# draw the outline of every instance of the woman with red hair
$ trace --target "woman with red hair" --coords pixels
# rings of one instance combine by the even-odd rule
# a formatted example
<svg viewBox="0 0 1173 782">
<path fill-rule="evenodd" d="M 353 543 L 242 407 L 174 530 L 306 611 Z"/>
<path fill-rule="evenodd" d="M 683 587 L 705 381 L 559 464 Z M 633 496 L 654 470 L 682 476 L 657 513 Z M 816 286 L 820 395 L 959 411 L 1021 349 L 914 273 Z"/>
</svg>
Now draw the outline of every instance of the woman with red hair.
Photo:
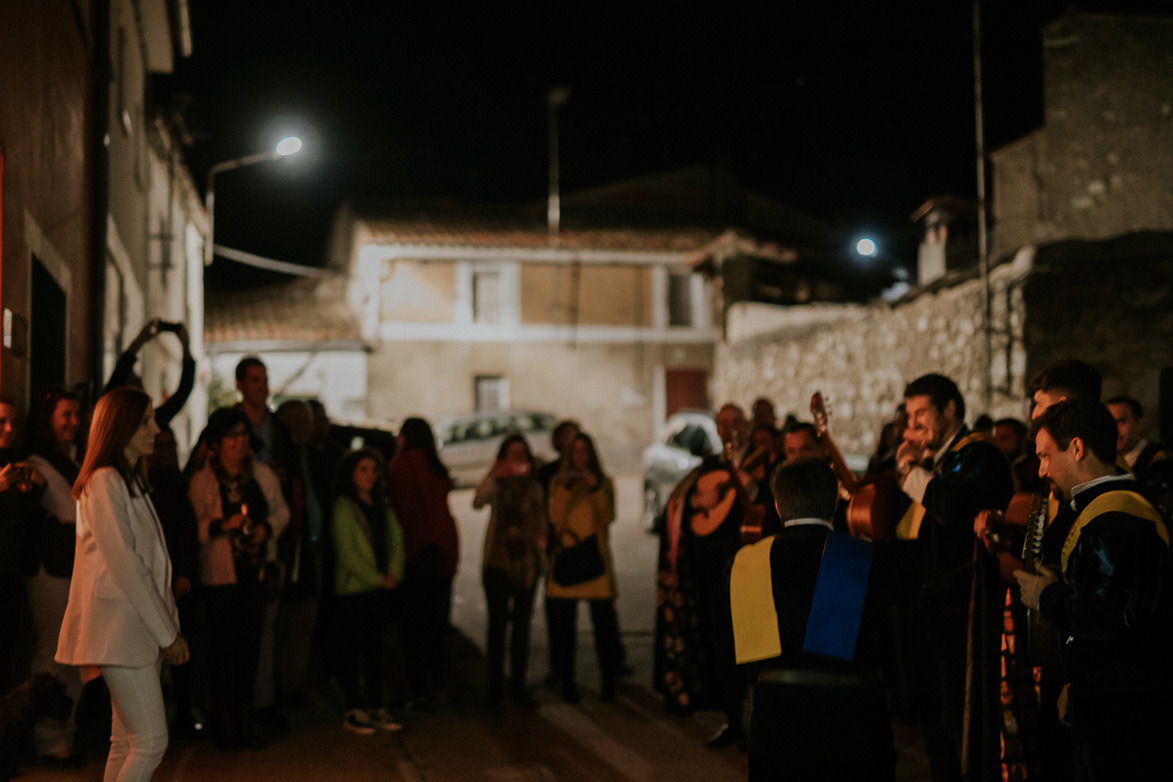
<svg viewBox="0 0 1173 782">
<path fill-rule="evenodd" d="M 152 455 L 158 429 L 149 397 L 138 389 L 118 388 L 104 395 L 96 404 L 86 455 L 72 492 L 77 502 L 77 540 L 73 578 L 56 654 L 58 663 L 82 667 L 82 679 L 105 678 L 113 709 L 111 746 L 104 778 L 109 782 L 148 781 L 163 757 L 169 739 L 159 674 L 163 659 L 176 666 L 188 661 L 188 645 L 180 634 L 177 609 L 171 589 L 171 565 L 160 522 L 149 496 L 145 457 Z"/>
</svg>

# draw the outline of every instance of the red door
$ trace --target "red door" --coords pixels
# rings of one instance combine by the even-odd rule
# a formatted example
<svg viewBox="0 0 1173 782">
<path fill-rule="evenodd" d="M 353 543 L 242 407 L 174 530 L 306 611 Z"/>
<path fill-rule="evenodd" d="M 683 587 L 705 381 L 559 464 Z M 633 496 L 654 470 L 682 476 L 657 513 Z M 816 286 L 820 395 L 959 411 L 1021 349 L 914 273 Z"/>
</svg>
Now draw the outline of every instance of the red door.
<svg viewBox="0 0 1173 782">
<path fill-rule="evenodd" d="M 710 409 L 707 382 L 707 369 L 698 369 L 667 368 L 665 372 L 665 413 L 668 417 L 684 408 Z"/>
</svg>

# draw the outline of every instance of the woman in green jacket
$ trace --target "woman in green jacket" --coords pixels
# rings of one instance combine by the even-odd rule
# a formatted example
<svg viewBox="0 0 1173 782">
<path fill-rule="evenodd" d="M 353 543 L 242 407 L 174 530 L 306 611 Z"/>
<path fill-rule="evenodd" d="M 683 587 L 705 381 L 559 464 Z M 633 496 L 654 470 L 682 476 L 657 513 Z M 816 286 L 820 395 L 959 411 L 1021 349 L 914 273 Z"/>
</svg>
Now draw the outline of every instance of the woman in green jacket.
<svg viewBox="0 0 1173 782">
<path fill-rule="evenodd" d="M 347 708 L 343 725 L 346 730 L 362 735 L 374 734 L 377 728 L 394 731 L 401 728 L 383 705 L 382 636 L 389 614 L 390 596 L 403 577 L 405 559 L 402 530 L 387 501 L 384 488 L 385 462 L 374 449 L 365 448 L 349 453 L 342 463 L 333 511 L 331 532 L 335 556 L 335 587 L 337 612 L 342 638 L 339 667 Z M 359 682 L 365 682 L 365 693 Z"/>
</svg>

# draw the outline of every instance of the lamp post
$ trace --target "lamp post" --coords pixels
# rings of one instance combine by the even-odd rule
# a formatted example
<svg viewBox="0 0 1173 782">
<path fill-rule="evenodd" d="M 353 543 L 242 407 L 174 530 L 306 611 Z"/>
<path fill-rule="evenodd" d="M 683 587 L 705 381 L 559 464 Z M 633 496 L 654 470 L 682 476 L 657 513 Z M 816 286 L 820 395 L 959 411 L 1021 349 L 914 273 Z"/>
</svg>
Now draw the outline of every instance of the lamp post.
<svg viewBox="0 0 1173 782">
<path fill-rule="evenodd" d="M 214 206 L 215 202 L 214 183 L 216 175 L 222 172 L 282 158 L 297 153 L 302 147 L 302 141 L 294 135 L 281 140 L 273 150 L 254 154 L 215 164 L 209 169 L 206 182 L 205 206 L 208 217 L 209 233 L 204 252 L 205 266 L 212 263 L 214 251 Z"/>
</svg>

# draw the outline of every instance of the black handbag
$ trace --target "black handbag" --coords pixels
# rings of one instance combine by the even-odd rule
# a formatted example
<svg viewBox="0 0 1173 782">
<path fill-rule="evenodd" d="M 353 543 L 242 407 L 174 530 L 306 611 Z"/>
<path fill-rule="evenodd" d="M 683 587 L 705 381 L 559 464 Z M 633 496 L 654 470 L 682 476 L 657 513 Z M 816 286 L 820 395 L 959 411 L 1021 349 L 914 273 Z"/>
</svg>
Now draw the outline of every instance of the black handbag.
<svg viewBox="0 0 1173 782">
<path fill-rule="evenodd" d="M 574 538 L 577 542 L 570 546 L 560 545 L 555 554 L 551 577 L 561 586 L 572 586 L 592 580 L 604 574 L 606 569 L 596 533 L 581 539 L 569 531 L 563 534 Z"/>
</svg>

